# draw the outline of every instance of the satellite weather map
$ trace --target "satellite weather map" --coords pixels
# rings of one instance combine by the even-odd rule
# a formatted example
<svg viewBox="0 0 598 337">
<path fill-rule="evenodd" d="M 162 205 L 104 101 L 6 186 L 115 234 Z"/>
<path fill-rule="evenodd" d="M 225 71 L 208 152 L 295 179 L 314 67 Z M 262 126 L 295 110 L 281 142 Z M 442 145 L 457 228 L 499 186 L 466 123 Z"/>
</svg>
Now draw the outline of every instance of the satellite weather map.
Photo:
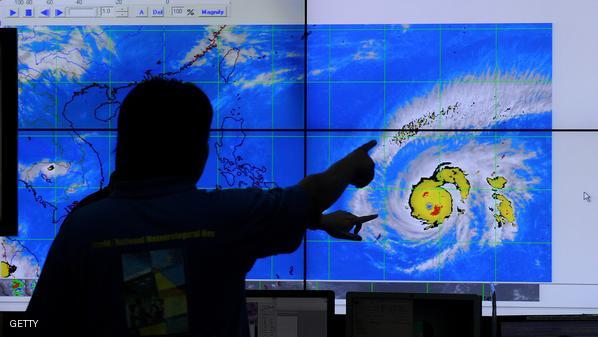
<svg viewBox="0 0 598 337">
<path fill-rule="evenodd" d="M 322 170 L 345 153 L 373 138 L 380 143 L 371 153 L 377 165 L 375 180 L 365 189 L 348 191 L 333 208 L 345 209 L 359 215 L 377 213 L 379 218 L 363 226 L 364 242 L 339 241 L 317 232 L 308 233 L 308 278 L 312 280 L 546 282 L 551 281 L 552 145 L 550 132 L 540 132 L 552 127 L 552 33 L 550 24 L 472 25 L 364 25 L 312 27 L 308 52 L 308 110 L 310 127 L 331 129 L 323 133 L 311 133 L 308 163 L 311 172 Z"/>
<path fill-rule="evenodd" d="M 552 128 L 552 28 L 551 24 L 445 25 L 340 25 L 308 27 L 308 70 L 304 71 L 304 26 L 82 26 L 22 27 L 19 31 L 19 236 L 0 238 L 0 296 L 30 296 L 50 246 L 63 220 L 80 199 L 106 185 L 114 168 L 115 129 L 120 104 L 130 89 L 142 79 L 157 76 L 194 82 L 212 98 L 215 111 L 208 164 L 197 188 L 267 188 L 292 185 L 304 177 L 304 163 L 308 173 L 319 172 L 354 148 L 371 139 L 379 140 L 371 154 L 377 165 L 376 176 L 371 185 L 363 189 L 350 188 L 331 209 L 344 209 L 359 215 L 379 213 L 379 218 L 363 228 L 363 242 L 347 242 L 334 239 L 321 232 L 310 231 L 307 236 L 307 279 L 314 280 L 551 282 L 552 176 L 551 132 L 541 131 Z M 304 253 L 302 247 L 294 253 L 259 260 L 247 277 L 254 280 L 304 280 Z M 148 171 L 165 164 L 148 160 Z M 307 77 L 307 106 L 304 110 L 305 73 Z"/>
<path fill-rule="evenodd" d="M 213 129 L 227 129 L 211 133 L 210 156 L 204 175 L 198 184 L 199 188 L 238 188 L 249 187 L 268 188 L 297 182 L 303 175 L 303 157 L 292 158 L 292 154 L 302 151 L 302 140 L 295 134 L 280 135 L 282 140 L 275 140 L 277 133 L 244 131 L 250 129 L 303 128 L 303 105 L 296 106 L 296 114 L 285 108 L 285 114 L 279 113 L 288 102 L 303 102 L 303 79 L 304 73 L 303 26 L 153 26 L 33 27 L 19 28 L 19 75 L 20 84 L 19 141 L 19 197 L 20 231 L 18 237 L 2 238 L 2 269 L 0 294 L 12 296 L 30 295 L 52 241 L 61 223 L 78 200 L 106 185 L 114 168 L 115 130 L 120 103 L 136 83 L 153 75 L 195 82 L 212 99 L 215 111 Z M 296 254 L 278 256 L 259 261 L 249 277 L 270 279 L 282 274 L 287 279 L 303 278 L 303 254 L 300 249 Z M 164 163 L 154 163 L 148 157 L 148 171 Z"/>
</svg>

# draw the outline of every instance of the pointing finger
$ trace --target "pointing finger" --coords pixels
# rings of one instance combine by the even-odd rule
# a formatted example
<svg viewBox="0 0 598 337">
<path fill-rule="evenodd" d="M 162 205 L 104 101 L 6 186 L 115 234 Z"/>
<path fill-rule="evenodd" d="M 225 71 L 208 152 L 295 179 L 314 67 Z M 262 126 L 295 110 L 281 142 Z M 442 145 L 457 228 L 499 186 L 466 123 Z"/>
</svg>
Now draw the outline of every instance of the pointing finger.
<svg viewBox="0 0 598 337">
<path fill-rule="evenodd" d="M 368 142 L 359 147 L 358 149 L 367 152 L 377 145 L 377 141 L 376 140 L 372 140 Z"/>
<path fill-rule="evenodd" d="M 378 214 L 372 214 L 370 215 L 360 216 L 355 219 L 355 223 L 356 222 L 361 224 L 372 220 L 377 218 L 378 216 Z"/>
</svg>

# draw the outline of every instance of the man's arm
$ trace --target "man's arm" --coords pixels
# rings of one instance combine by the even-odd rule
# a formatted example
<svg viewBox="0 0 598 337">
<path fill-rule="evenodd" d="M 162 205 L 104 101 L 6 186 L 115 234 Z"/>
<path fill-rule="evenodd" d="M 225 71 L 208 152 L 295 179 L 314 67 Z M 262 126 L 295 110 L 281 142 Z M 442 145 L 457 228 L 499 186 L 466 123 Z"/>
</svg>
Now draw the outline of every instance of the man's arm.
<svg viewBox="0 0 598 337">
<path fill-rule="evenodd" d="M 361 188 L 370 183 L 374 176 L 374 163 L 367 153 L 377 144 L 371 140 L 337 162 L 324 172 L 306 177 L 296 186 L 283 189 L 277 188 L 266 191 L 257 189 L 249 190 L 234 190 L 220 191 L 215 194 L 223 198 L 216 203 L 236 205 L 236 212 L 232 213 L 232 224 L 223 226 L 221 230 L 226 232 L 225 236 L 230 237 L 236 236 L 248 244 L 250 256 L 260 257 L 292 252 L 300 245 L 307 224 L 311 229 L 322 229 L 335 236 L 355 240 L 359 239 L 357 226 L 371 219 L 371 217 L 355 218 L 344 216 L 329 217 L 331 221 L 321 222 L 321 213 L 335 202 L 350 184 Z M 232 225 L 242 223 L 242 228 Z M 238 219 L 242 213 L 242 220 Z M 356 229 L 350 234 L 352 228 Z"/>
<path fill-rule="evenodd" d="M 353 185 L 359 188 L 367 186 L 374 179 L 374 162 L 369 156 L 368 152 L 378 143 L 373 140 L 356 149 L 345 157 L 334 164 L 328 169 L 322 173 L 311 175 L 303 179 L 299 184 L 306 192 L 312 201 L 314 207 L 319 214 L 329 208 L 342 194 L 349 185 Z"/>
</svg>

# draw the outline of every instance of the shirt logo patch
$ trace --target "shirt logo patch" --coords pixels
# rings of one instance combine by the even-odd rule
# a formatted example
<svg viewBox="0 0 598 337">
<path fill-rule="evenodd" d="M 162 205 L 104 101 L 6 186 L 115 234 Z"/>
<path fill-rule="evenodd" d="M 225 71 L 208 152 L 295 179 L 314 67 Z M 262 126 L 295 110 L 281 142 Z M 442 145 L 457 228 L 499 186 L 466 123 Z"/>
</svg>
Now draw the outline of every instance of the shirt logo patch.
<svg viewBox="0 0 598 337">
<path fill-rule="evenodd" d="M 185 275 L 183 254 L 181 249 L 164 249 L 122 254 L 123 280 L 125 292 L 125 302 L 128 328 L 131 336 L 159 336 L 184 333 L 189 331 L 187 296 L 186 290 L 187 284 Z"/>
</svg>

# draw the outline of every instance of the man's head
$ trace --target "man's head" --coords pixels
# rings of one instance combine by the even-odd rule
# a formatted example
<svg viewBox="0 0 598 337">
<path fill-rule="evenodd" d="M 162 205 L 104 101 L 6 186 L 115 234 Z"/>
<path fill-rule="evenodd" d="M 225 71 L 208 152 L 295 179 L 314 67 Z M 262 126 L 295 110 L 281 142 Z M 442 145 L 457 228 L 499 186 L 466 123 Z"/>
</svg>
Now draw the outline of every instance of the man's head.
<svg viewBox="0 0 598 337">
<path fill-rule="evenodd" d="M 116 148 L 116 171 L 122 179 L 140 179 L 171 176 L 182 176 L 198 179 L 202 173 L 208 154 L 208 140 L 213 111 L 211 104 L 207 96 L 193 84 L 170 79 L 154 78 L 139 83 L 125 98 L 120 109 L 118 121 L 118 142 Z"/>
</svg>

